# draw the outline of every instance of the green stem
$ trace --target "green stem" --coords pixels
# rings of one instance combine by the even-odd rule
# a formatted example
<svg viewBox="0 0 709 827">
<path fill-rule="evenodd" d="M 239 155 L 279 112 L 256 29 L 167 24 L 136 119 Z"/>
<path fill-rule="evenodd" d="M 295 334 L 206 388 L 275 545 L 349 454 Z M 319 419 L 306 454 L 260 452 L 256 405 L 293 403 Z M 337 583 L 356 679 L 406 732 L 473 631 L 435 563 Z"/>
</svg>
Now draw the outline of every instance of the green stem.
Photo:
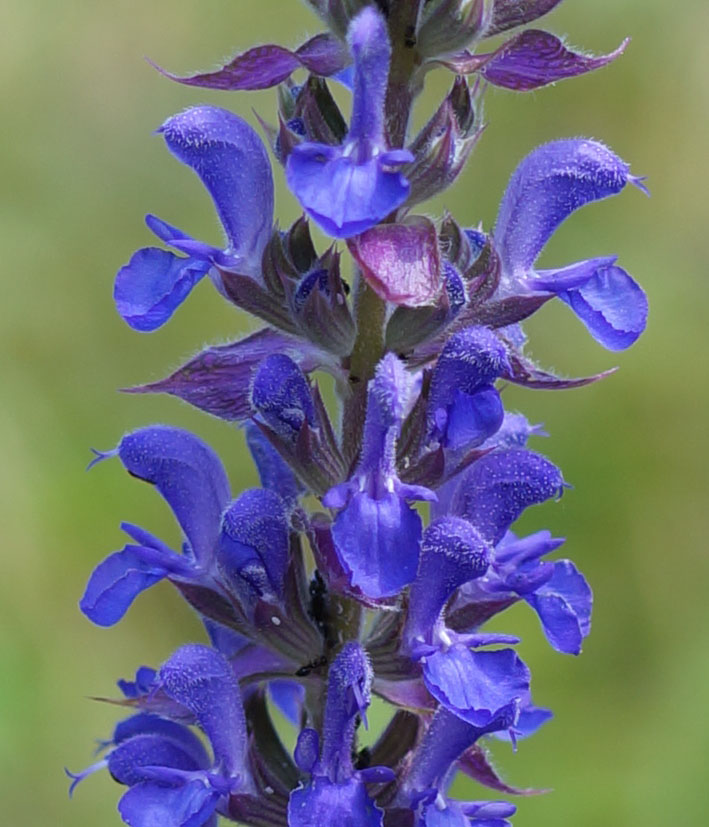
<svg viewBox="0 0 709 827">
<path fill-rule="evenodd" d="M 392 0 L 388 21 L 390 37 L 392 45 L 392 57 L 385 106 L 385 117 L 387 136 L 391 148 L 401 148 L 405 144 L 413 100 L 417 90 L 414 85 L 413 78 L 419 63 L 415 37 L 419 15 L 420 0 Z"/>
<path fill-rule="evenodd" d="M 357 325 L 357 336 L 350 359 L 348 383 L 351 391 L 345 401 L 342 422 L 342 440 L 343 450 L 347 463 L 351 465 L 355 462 L 360 450 L 366 410 L 367 384 L 373 376 L 376 365 L 384 354 L 384 326 L 386 318 L 386 303 L 371 289 L 361 275 L 358 276 L 354 303 L 355 317 Z"/>
</svg>

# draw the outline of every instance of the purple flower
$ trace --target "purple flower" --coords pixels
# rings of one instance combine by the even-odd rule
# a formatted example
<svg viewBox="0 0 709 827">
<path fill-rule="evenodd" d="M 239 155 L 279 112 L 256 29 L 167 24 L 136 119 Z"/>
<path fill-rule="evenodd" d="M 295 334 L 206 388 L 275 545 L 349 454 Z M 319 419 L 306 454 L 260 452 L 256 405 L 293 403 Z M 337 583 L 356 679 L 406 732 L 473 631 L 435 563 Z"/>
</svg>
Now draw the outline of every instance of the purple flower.
<svg viewBox="0 0 709 827">
<path fill-rule="evenodd" d="M 118 312 L 132 328 L 150 332 L 165 323 L 204 275 L 210 272 L 217 288 L 221 289 L 220 277 L 213 269 L 215 265 L 256 278 L 260 278 L 261 256 L 272 231 L 273 213 L 273 184 L 270 165 L 264 145 L 254 130 L 237 115 L 214 106 L 199 106 L 188 109 L 168 120 L 159 128 L 171 153 L 196 172 L 211 195 L 226 236 L 226 248 L 220 249 L 199 241 L 152 215 L 146 217 L 147 225 L 162 242 L 186 255 L 181 256 L 156 247 L 142 248 L 117 274 L 114 289 L 114 298 Z"/>
<path fill-rule="evenodd" d="M 487 729 L 477 727 L 462 720 L 444 708 L 439 708 L 413 755 L 401 789 L 395 802 L 395 806 L 416 811 L 415 827 L 509 827 L 509 823 L 505 819 L 514 814 L 516 807 L 504 802 L 458 802 L 449 798 L 446 793 L 454 773 L 456 760 L 482 736 L 510 724 L 503 717 L 491 723 Z"/>
<path fill-rule="evenodd" d="M 425 487 L 401 483 L 396 468 L 396 444 L 410 401 L 412 381 L 400 360 L 391 353 L 381 360 L 369 385 L 366 417 L 360 460 L 352 479 L 329 490 L 322 503 L 331 508 L 341 508 L 332 527 L 332 536 L 340 563 L 350 575 L 350 584 L 369 598 L 381 598 L 394 595 L 415 579 L 417 569 L 422 527 L 420 517 L 406 500 L 435 500 L 435 494 Z"/>
<path fill-rule="evenodd" d="M 516 721 L 519 710 L 529 699 L 530 672 L 514 650 L 509 648 L 477 651 L 481 647 L 518 643 L 519 639 L 512 636 L 493 634 L 474 634 L 460 635 L 439 625 L 436 638 L 432 644 L 420 644 L 412 652 L 421 661 L 425 686 L 437 701 L 454 714 L 476 727 L 486 729 L 500 719 L 507 721 L 505 729 L 512 727 Z"/>
<path fill-rule="evenodd" d="M 244 609 L 259 600 L 275 603 L 283 602 L 284 595 L 284 579 L 289 557 L 289 526 L 284 502 L 275 491 L 260 489 L 250 489 L 243 492 L 226 510 L 222 518 L 217 555 L 217 567 L 224 583 Z"/>
<path fill-rule="evenodd" d="M 117 455 L 130 475 L 154 485 L 172 508 L 187 541 L 183 554 L 178 554 L 148 532 L 126 522 L 121 526 L 134 542 L 107 557 L 92 573 L 80 605 L 81 610 L 95 623 L 108 627 L 119 621 L 138 594 L 166 577 L 174 581 L 192 581 L 207 585 L 211 580 L 211 572 L 220 527 L 221 515 L 229 500 L 229 486 L 222 464 L 214 452 L 199 439 L 185 431 L 165 426 L 153 426 L 125 435 L 115 450 L 98 458 Z"/>
<path fill-rule="evenodd" d="M 293 505 L 304 491 L 304 487 L 297 479 L 288 465 L 271 444 L 257 425 L 249 422 L 245 424 L 246 441 L 253 460 L 258 470 L 261 486 L 265 489 L 277 491 L 282 500 L 288 505 Z"/>
<path fill-rule="evenodd" d="M 181 647 L 162 667 L 155 681 L 156 688 L 189 713 L 208 738 L 212 748 L 213 759 L 209 757 L 200 740 L 183 724 L 151 714 L 139 714 L 117 725 L 107 757 L 79 775 L 70 774 L 74 780 L 70 789 L 90 773 L 106 766 L 116 781 L 129 787 L 119 803 L 119 811 L 125 823 L 137 827 L 151 827 L 156 824 L 170 824 L 179 827 L 197 827 L 216 824 L 216 812 L 224 807 L 229 796 L 238 791 L 251 791 L 253 784 L 246 759 L 248 743 L 245 718 L 238 683 L 228 661 L 216 651 L 200 644 Z"/>
<path fill-rule="evenodd" d="M 283 595 L 283 581 L 288 554 L 288 526 L 284 503 L 274 492 L 257 489 L 245 492 L 230 505 L 229 485 L 222 465 L 215 453 L 199 439 L 185 431 L 164 426 L 153 426 L 128 434 L 114 451 L 102 456 L 117 455 L 131 475 L 155 485 L 171 507 L 187 539 L 181 555 L 142 528 L 126 523 L 121 526 L 134 542 L 107 557 L 92 573 L 80 603 L 81 611 L 98 625 L 111 626 L 120 620 L 139 593 L 165 578 L 170 580 L 188 597 L 199 593 L 201 609 L 207 610 L 206 600 L 219 614 L 229 610 L 228 594 L 235 594 L 242 600 L 244 609 L 252 608 L 256 600 L 276 601 Z"/>
<path fill-rule="evenodd" d="M 108 627 L 121 619 L 140 592 L 168 579 L 197 613 L 212 645 L 184 645 L 157 670 L 144 666 L 117 686 L 133 716 L 119 723 L 93 766 L 74 776 L 70 791 L 86 776 L 104 767 L 125 788 L 118 812 L 132 827 L 216 827 L 218 819 L 264 827 L 508 827 L 516 807 L 503 801 L 458 801 L 449 794 L 458 770 L 499 793 L 533 794 L 506 784 L 493 768 L 481 740 L 490 736 L 513 743 L 536 732 L 553 714 L 531 702 L 531 672 L 515 650 L 520 638 L 487 630 L 486 622 L 521 600 L 535 611 L 552 648 L 577 655 L 590 629 L 592 593 L 572 562 L 547 558 L 563 543 L 544 530 L 518 539 L 512 526 L 527 508 L 561 496 L 567 483 L 552 461 L 525 448 L 529 436 L 544 433 L 520 414 L 504 413 L 498 379 L 536 388 L 578 387 L 604 375 L 567 380 L 540 369 L 525 353 L 523 321 L 555 296 L 570 306 L 600 343 L 615 351 L 632 345 L 646 325 L 645 293 L 608 255 L 549 270 L 536 265 L 554 231 L 581 206 L 617 194 L 629 183 L 645 189 L 621 159 L 594 140 L 566 139 L 540 146 L 520 163 L 505 191 L 493 233 L 464 229 L 447 213 L 441 220 L 411 213 L 411 207 L 451 185 L 483 132 L 482 97 L 486 83 L 524 91 L 600 68 L 625 50 L 595 57 L 575 51 L 551 33 L 526 27 L 484 54 L 474 52 L 478 40 L 533 22 L 561 0 L 307 0 L 329 28 L 294 50 L 271 45 L 247 49 L 216 71 L 176 79 L 187 85 L 225 90 L 279 88 L 276 126 L 257 116 L 304 214 L 284 232 L 274 225 L 274 184 L 265 145 L 250 126 L 228 110 L 198 105 L 168 119 L 159 130 L 172 154 L 197 174 L 213 201 L 226 238 L 214 247 L 149 214 L 145 221 L 164 246 L 140 249 L 115 277 L 117 311 L 136 330 L 151 331 L 165 323 L 205 275 L 230 302 L 268 325 L 238 341 L 206 348 L 165 379 L 130 390 L 169 393 L 244 430 L 262 485 L 233 496 L 222 463 L 210 448 L 189 432 L 161 425 L 138 429 L 90 464 L 115 455 L 131 475 L 154 486 L 174 513 L 183 537 L 174 549 L 138 525 L 123 523 L 129 542 L 93 570 L 79 607 L 93 622 Z M 406 135 L 413 101 L 436 64 L 456 72 L 452 89 L 412 141 Z M 397 708 L 379 739 L 366 748 L 357 743 L 374 692 Z M 341 405 L 338 430 L 317 381 L 314 372 L 327 371 Z M 334 78 L 353 94 L 349 126 L 324 78 Z M 281 740 L 277 709 L 298 732 L 293 756 Z M 309 215 L 328 236 L 348 242 L 318 251 Z M 345 253 L 355 260 L 353 296 L 340 265 Z"/>
<path fill-rule="evenodd" d="M 444 605 L 459 586 L 482 577 L 488 569 L 490 546 L 470 523 L 457 517 L 444 517 L 433 522 L 424 532 L 418 576 L 411 588 L 407 620 L 403 635 L 405 649 L 422 664 L 424 682 L 430 693 L 447 709 L 477 727 L 484 728 L 499 717 L 507 717 L 514 722 L 519 705 L 527 698 L 530 673 L 512 649 L 478 652 L 473 650 L 485 646 L 519 642 L 514 637 L 496 635 L 459 635 L 446 628 L 440 615 Z"/>
<path fill-rule="evenodd" d="M 446 344 L 434 368 L 428 404 L 428 440 L 438 441 L 455 455 L 479 446 L 499 429 L 503 420 L 502 403 L 493 383 L 505 371 L 509 369 L 505 347 L 496 335 L 484 327 L 469 327 L 453 335 Z"/>
<path fill-rule="evenodd" d="M 360 771 L 355 770 L 352 759 L 352 748 L 355 732 L 360 718 L 364 717 L 371 700 L 372 671 L 365 652 L 357 642 L 350 642 L 345 645 L 331 666 L 329 673 L 322 742 L 315 730 L 307 728 L 300 733 L 295 753 L 296 763 L 303 772 L 310 775 L 310 781 L 292 791 L 288 807 L 288 822 L 291 827 L 309 827 L 314 824 L 346 824 L 352 827 L 382 827 L 382 813 L 368 795 L 365 783 L 393 780 L 394 774 L 385 767 L 373 767 Z"/>
<path fill-rule="evenodd" d="M 303 142 L 294 147 L 288 158 L 286 169 L 288 185 L 305 209 L 328 235 L 338 238 L 346 238 L 362 232 L 377 224 L 405 201 L 409 192 L 409 184 L 397 168 L 413 159 L 413 155 L 404 149 L 388 149 L 384 133 L 384 102 L 391 51 L 386 22 L 383 16 L 371 6 L 367 6 L 352 21 L 347 33 L 348 44 L 354 61 L 353 106 L 349 131 L 343 144 L 339 146 L 309 142 Z"/>
<path fill-rule="evenodd" d="M 579 655 L 584 638 L 589 634 L 592 603 L 592 592 L 585 579 L 570 560 L 542 561 L 542 557 L 558 548 L 565 541 L 551 537 L 549 531 L 541 531 L 519 540 L 510 531 L 492 552 L 490 568 L 486 575 L 475 582 L 464 585 L 452 609 L 453 613 L 465 605 L 465 613 L 472 623 L 465 624 L 467 629 L 476 628 L 502 609 L 521 599 L 528 603 L 539 616 L 545 636 L 555 649 L 563 653 Z"/>
<path fill-rule="evenodd" d="M 307 379 L 296 363 L 286 354 L 274 354 L 269 356 L 260 363 L 254 374 L 251 386 L 251 403 L 259 418 L 275 433 L 287 441 L 295 442 L 304 423 L 315 427 L 315 407 Z"/>
<path fill-rule="evenodd" d="M 566 139 L 552 142 L 539 147 L 522 161 L 513 175 L 501 202 L 494 233 L 494 243 L 501 257 L 502 273 L 499 293 L 503 296 L 532 292 L 553 293 L 571 307 L 597 341 L 613 351 L 629 347 L 644 330 L 647 316 L 647 302 L 644 292 L 626 272 L 616 265 L 614 256 L 585 260 L 559 269 L 535 271 L 534 264 L 552 234 L 567 217 L 585 204 L 617 194 L 629 183 L 642 187 L 640 180 L 630 174 L 628 165 L 600 143 L 585 139 Z"/>
<path fill-rule="evenodd" d="M 512 524 L 529 506 L 541 503 L 553 497 L 560 497 L 566 485 L 558 468 L 542 455 L 523 449 L 498 450 L 486 455 L 474 463 L 458 482 L 450 504 L 450 512 L 469 520 L 486 540 L 494 544 L 499 542 Z"/>
<path fill-rule="evenodd" d="M 434 630 L 444 605 L 459 586 L 483 576 L 488 568 L 491 549 L 489 545 L 469 522 L 458 517 L 448 516 L 434 521 L 424 530 L 418 572 L 409 594 L 407 621 L 403 636 L 407 646 L 415 646 L 417 641 L 431 643 Z"/>
</svg>

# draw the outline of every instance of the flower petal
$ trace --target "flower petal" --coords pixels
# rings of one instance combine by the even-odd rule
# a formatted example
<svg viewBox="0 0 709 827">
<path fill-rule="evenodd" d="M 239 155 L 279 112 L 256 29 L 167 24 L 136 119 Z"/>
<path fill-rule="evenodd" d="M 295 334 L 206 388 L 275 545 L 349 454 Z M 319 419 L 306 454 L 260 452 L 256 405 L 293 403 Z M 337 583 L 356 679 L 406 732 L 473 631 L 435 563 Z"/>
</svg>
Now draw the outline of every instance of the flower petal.
<svg viewBox="0 0 709 827">
<path fill-rule="evenodd" d="M 569 560 L 555 561 L 553 575 L 542 587 L 525 599 L 539 615 L 546 636 L 552 646 L 558 651 L 569 654 L 580 654 L 583 639 L 590 633 L 590 619 L 592 604 L 592 592 L 584 577 Z"/>
<path fill-rule="evenodd" d="M 341 780 L 353 774 L 352 751 L 353 742 L 359 719 L 363 719 L 366 727 L 366 712 L 371 702 L 372 668 L 366 653 L 358 642 L 350 641 L 344 645 L 330 667 L 323 728 L 323 740 L 319 766 L 314 770 L 318 774 L 324 774 L 331 778 Z"/>
<path fill-rule="evenodd" d="M 210 268 L 210 263 L 190 257 L 184 258 L 158 248 L 151 247 L 138 250 L 127 264 L 117 272 L 114 287 L 114 299 L 118 313 L 130 326 L 139 331 L 148 332 L 156 329 L 166 322 Z"/>
<path fill-rule="evenodd" d="M 302 428 L 306 423 L 315 426 L 315 407 L 309 383 L 299 366 L 287 355 L 280 353 L 274 353 L 261 361 L 254 374 L 251 386 L 251 403 L 260 420 L 266 423 L 268 427 L 285 440 L 295 442 Z"/>
<path fill-rule="evenodd" d="M 113 778 L 120 783 L 131 786 L 147 779 L 144 767 L 167 767 L 188 772 L 204 769 L 194 748 L 194 744 L 184 743 L 182 738 L 174 738 L 146 730 L 121 741 L 108 757 L 108 768 Z"/>
<path fill-rule="evenodd" d="M 158 425 L 137 430 L 122 439 L 118 449 L 120 459 L 131 475 L 154 485 L 170 505 L 188 540 L 198 563 L 207 565 L 213 553 L 219 530 L 221 514 L 230 498 L 229 485 L 222 463 L 212 449 L 194 435 L 181 429 Z"/>
<path fill-rule="evenodd" d="M 228 660 L 215 650 L 203 645 L 191 644 L 179 648 L 160 669 L 159 676 L 161 686 L 167 695 L 190 710 L 211 742 L 215 757 L 229 775 L 234 776 L 248 777 L 245 761 L 247 746 L 246 724 L 239 686 Z"/>
<path fill-rule="evenodd" d="M 136 671 L 135 680 L 118 680 L 116 684 L 126 698 L 138 698 L 148 693 L 152 687 L 157 674 L 155 670 L 149 667 L 141 666 Z"/>
<path fill-rule="evenodd" d="M 362 491 L 354 495 L 346 506 L 338 513 L 332 528 L 332 535 L 340 561 L 351 574 L 351 585 L 359 588 L 367 597 L 378 598 L 394 595 L 415 579 L 417 569 L 422 528 L 421 519 L 417 513 L 395 493 L 386 493 L 380 498 L 375 498 Z"/>
<path fill-rule="evenodd" d="M 147 549 L 128 545 L 122 550 L 110 555 L 94 569 L 79 605 L 82 612 L 95 624 L 106 627 L 113 625 L 121 619 L 139 593 L 153 586 L 169 574 L 170 566 L 166 565 Z"/>
<path fill-rule="evenodd" d="M 286 175 L 289 187 L 304 208 L 328 235 L 337 238 L 346 238 L 361 233 L 377 224 L 405 201 L 409 192 L 409 184 L 403 175 L 384 165 L 378 156 L 360 163 L 351 155 L 342 155 L 336 152 L 325 153 L 325 147 L 318 144 L 304 143 L 295 147 L 288 157 Z"/>
<path fill-rule="evenodd" d="M 482 388 L 471 395 L 457 390 L 447 413 L 444 443 L 450 451 L 467 451 L 478 446 L 495 433 L 503 422 L 504 412 L 498 391 L 492 387 Z"/>
<path fill-rule="evenodd" d="M 217 823 L 211 820 L 219 798 L 219 793 L 207 786 L 200 780 L 194 780 L 182 786 L 174 788 L 151 782 L 144 782 L 132 787 L 122 798 L 118 806 L 119 811 L 124 822 L 132 827 L 154 827 L 158 825 L 170 825 L 170 827 L 200 827 Z"/>
<path fill-rule="evenodd" d="M 528 669 L 512 649 L 502 649 L 494 651 L 472 652 L 464 644 L 455 644 L 446 651 L 439 651 L 426 657 L 423 667 L 424 682 L 432 695 L 454 714 L 476 727 L 485 728 L 527 695 L 529 688 L 530 674 Z"/>
<path fill-rule="evenodd" d="M 411 639 L 426 635 L 433 627 L 444 605 L 455 589 L 464 583 L 482 576 L 488 568 L 490 552 L 489 546 L 468 521 L 450 516 L 434 520 L 424 531 L 418 572 L 409 594 L 407 621 L 404 636 Z"/>
<path fill-rule="evenodd" d="M 555 716 L 551 710 L 534 706 L 530 703 L 521 710 L 517 721 L 514 726 L 514 731 L 515 739 L 520 739 L 530 737 Z M 499 731 L 491 734 L 491 736 L 499 740 L 512 742 L 512 737 L 508 731 Z"/>
<path fill-rule="evenodd" d="M 349 134 L 350 139 L 370 139 L 376 142 L 381 142 L 383 138 L 384 122 L 384 106 L 391 51 L 387 22 L 381 12 L 371 6 L 366 6 L 352 21 L 347 33 L 347 41 L 354 60 L 353 93 L 353 106 Z"/>
<path fill-rule="evenodd" d="M 559 469 L 543 456 L 527 450 L 514 449 L 490 453 L 475 462 L 465 474 L 454 494 L 451 511 L 470 520 L 480 533 L 494 544 L 500 541 L 510 526 L 527 507 L 561 495 L 565 484 Z"/>
<path fill-rule="evenodd" d="M 580 287 L 559 293 L 559 298 L 569 305 L 597 341 L 609 350 L 617 351 L 625 349 L 633 344 L 645 329 L 648 312 L 648 303 L 646 295 L 642 289 L 625 270 L 616 266 L 609 266 L 598 269 L 596 273 Z"/>
<path fill-rule="evenodd" d="M 159 129 L 173 155 L 196 172 L 212 197 L 229 242 L 229 251 L 243 261 L 249 275 L 260 272 L 261 255 L 272 231 L 274 194 L 271 168 L 263 142 L 253 128 L 238 116 L 226 110 L 211 106 L 196 106 L 176 115 L 166 121 Z"/>
<path fill-rule="evenodd" d="M 495 245 L 502 258 L 503 269 L 507 278 L 524 278 L 557 227 L 571 214 L 585 204 L 611 196 L 621 191 L 628 182 L 634 182 L 627 164 L 601 143 L 587 139 L 563 139 L 540 146 L 527 156 L 515 170 L 501 202 L 494 233 Z"/>
<path fill-rule="evenodd" d="M 364 783 L 356 775 L 343 783 L 334 783 L 324 777 L 315 777 L 309 785 L 295 789 L 291 794 L 288 806 L 288 827 L 311 827 L 315 824 L 340 824 L 349 827 L 381 827 L 383 814 L 369 797 Z"/>
<path fill-rule="evenodd" d="M 289 555 L 289 528 L 283 500 L 275 491 L 256 488 L 244 491 L 225 511 L 222 519 L 217 558 L 219 570 L 239 594 L 246 588 L 260 592 L 259 585 L 267 589 L 271 596 L 283 597 L 284 581 Z M 265 578 L 265 583 L 257 583 L 252 580 L 252 575 Z"/>
<path fill-rule="evenodd" d="M 430 804 L 423 807 L 418 825 L 421 827 L 470 827 L 471 823 L 462 811 L 458 803 L 451 800 L 445 801 L 444 805 L 437 799 Z"/>
<path fill-rule="evenodd" d="M 118 745 L 139 735 L 159 736 L 177 746 L 185 753 L 192 762 L 194 769 L 205 769 L 210 766 L 211 761 L 199 737 L 188 727 L 158 715 L 146 713 L 140 713 L 118 723 L 114 729 L 113 738 L 113 744 Z M 155 757 L 151 756 L 146 763 L 155 762 Z M 133 748 L 132 755 L 138 754 L 139 750 Z M 173 764 L 166 764 L 170 766 L 177 766 Z"/>
<path fill-rule="evenodd" d="M 299 497 L 305 490 L 304 486 L 299 482 L 288 465 L 265 436 L 259 427 L 253 423 L 247 423 L 245 427 L 247 445 L 258 471 L 261 485 L 264 489 L 277 491 L 282 500 L 289 505 L 295 504 Z"/>
</svg>

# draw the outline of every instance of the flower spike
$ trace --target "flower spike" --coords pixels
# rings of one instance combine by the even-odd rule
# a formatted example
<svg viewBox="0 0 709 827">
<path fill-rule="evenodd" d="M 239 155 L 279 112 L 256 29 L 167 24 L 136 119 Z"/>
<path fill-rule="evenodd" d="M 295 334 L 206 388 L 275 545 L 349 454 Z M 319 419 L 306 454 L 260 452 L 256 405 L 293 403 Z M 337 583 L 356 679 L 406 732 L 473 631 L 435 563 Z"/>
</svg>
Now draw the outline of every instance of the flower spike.
<svg viewBox="0 0 709 827">
<path fill-rule="evenodd" d="M 250 472 L 232 457 L 231 472 L 262 486 L 232 493 L 223 464 L 208 446 L 188 432 L 162 425 L 136 429 L 90 464 L 117 457 L 130 475 L 155 487 L 174 513 L 182 539 L 173 547 L 137 524 L 121 523 L 128 540 L 94 569 L 79 605 L 85 616 L 102 627 L 117 623 L 142 591 L 168 580 L 195 612 L 209 643 L 183 645 L 157 669 L 142 665 L 109 702 L 131 710 L 97 749 L 93 765 L 71 777 L 71 787 L 103 768 L 124 788 L 117 810 L 130 827 L 216 827 L 223 822 L 262 827 L 508 827 L 516 806 L 504 801 L 458 801 L 451 795 L 458 770 L 499 794 L 530 795 L 542 791 L 508 785 L 491 765 L 484 739 L 516 742 L 532 736 L 553 714 L 532 701 L 530 670 L 516 649 L 521 639 L 486 625 L 505 609 L 522 602 L 534 612 L 552 649 L 578 656 L 591 629 L 592 589 L 573 561 L 555 556 L 565 541 L 544 529 L 517 537 L 514 524 L 528 508 L 561 496 L 567 486 L 559 467 L 526 447 L 530 436 L 548 436 L 534 421 L 502 408 L 508 382 L 544 390 L 582 387 L 614 371 L 570 380 L 541 369 L 527 354 L 524 321 L 554 297 L 569 306 L 599 343 L 612 351 L 627 348 L 647 324 L 646 296 L 614 255 L 597 255 L 543 270 L 536 265 L 553 233 L 576 209 L 643 184 L 624 161 L 596 139 L 566 138 L 537 147 L 518 165 L 503 196 L 494 229 L 469 228 L 447 212 L 439 219 L 412 210 L 456 182 L 485 130 L 484 97 L 488 85 L 525 92 L 604 67 L 626 48 L 595 56 L 573 50 L 556 34 L 529 27 L 562 0 L 306 0 L 327 28 L 294 49 L 269 44 L 245 50 L 216 71 L 175 79 L 185 85 L 224 91 L 278 87 L 275 120 L 256 116 L 304 214 L 284 226 L 274 223 L 274 184 L 265 144 L 241 117 L 213 105 L 193 106 L 167 119 L 158 131 L 171 154 L 195 173 L 210 196 L 225 238 L 209 244 L 152 214 L 145 223 L 160 243 L 137 251 L 116 276 L 113 295 L 119 313 L 134 330 L 151 331 L 165 323 L 206 275 L 225 299 L 258 319 L 261 328 L 229 343 L 208 345 L 164 379 L 129 389 L 133 393 L 168 393 L 243 432 L 255 468 Z M 413 105 L 428 72 L 443 66 L 457 75 L 446 96 L 410 135 Z M 390 720 L 366 747 L 361 741 L 374 695 L 392 708 Z M 352 95 L 349 124 L 337 101 Z M 487 38 L 511 31 L 492 47 L 478 48 Z M 315 225 L 333 241 L 323 251 Z"/>
</svg>

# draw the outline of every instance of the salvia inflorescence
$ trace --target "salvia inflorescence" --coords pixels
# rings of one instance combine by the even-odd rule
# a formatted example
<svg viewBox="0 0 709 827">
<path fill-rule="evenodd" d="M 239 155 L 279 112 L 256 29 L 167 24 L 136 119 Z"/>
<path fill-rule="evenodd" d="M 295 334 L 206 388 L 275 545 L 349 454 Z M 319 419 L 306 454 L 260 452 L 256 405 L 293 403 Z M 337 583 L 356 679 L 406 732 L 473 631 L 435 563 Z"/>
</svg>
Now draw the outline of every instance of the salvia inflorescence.
<svg viewBox="0 0 709 827">
<path fill-rule="evenodd" d="M 554 297 L 565 303 L 600 344 L 613 351 L 629 347 L 644 329 L 648 309 L 644 292 L 611 254 L 541 270 L 535 263 L 557 227 L 582 205 L 643 185 L 624 161 L 596 139 L 561 139 L 533 149 L 512 174 L 493 228 L 464 227 L 449 213 L 434 221 L 417 207 L 456 181 L 482 132 L 482 96 L 487 84 L 523 92 L 604 66 L 624 50 L 597 57 L 574 52 L 550 32 L 526 26 L 552 10 L 561 0 L 308 0 L 328 29 L 294 50 L 270 44 L 249 50 L 214 72 L 173 78 L 186 85 L 223 90 L 278 88 L 277 118 L 260 121 L 266 143 L 244 119 L 221 107 L 198 105 L 169 118 L 158 130 L 170 153 L 197 174 L 213 200 L 225 237 L 218 249 L 150 214 L 145 221 L 159 244 L 138 250 L 116 276 L 114 295 L 117 312 L 135 330 L 152 331 L 168 321 L 205 275 L 226 300 L 264 322 L 261 330 L 233 343 L 208 348 L 163 380 L 133 390 L 168 393 L 242 428 L 263 487 L 234 493 L 218 455 L 195 435 L 163 424 L 132 431 L 93 462 L 114 456 L 131 476 L 153 484 L 172 509 L 184 537 L 178 550 L 131 522 L 122 525 L 128 541 L 93 570 L 80 605 L 86 617 L 102 627 L 118 623 L 140 592 L 168 579 L 202 619 L 210 643 L 184 645 L 155 670 L 144 666 L 118 686 L 131 716 L 119 722 L 96 763 L 73 780 L 105 767 L 124 790 L 118 806 L 123 821 L 134 827 L 215 825 L 218 818 L 260 827 L 334 825 L 358 827 L 505 827 L 516 806 L 503 800 L 458 801 L 448 794 L 458 770 L 499 794 L 520 794 L 496 774 L 484 745 L 490 737 L 511 741 L 529 736 L 552 716 L 530 695 L 530 670 L 515 651 L 518 638 L 494 632 L 495 615 L 522 600 L 536 613 L 549 644 L 561 653 L 578 654 L 590 628 L 592 591 L 572 561 L 554 556 L 564 541 L 543 530 L 520 538 L 512 527 L 525 508 L 561 496 L 566 486 L 561 470 L 526 443 L 542 429 L 502 406 L 500 382 L 547 390 L 582 386 L 604 375 L 568 380 L 541 369 L 526 354 L 522 322 Z M 417 136 L 409 134 L 409 112 L 429 70 L 451 71 L 451 90 Z M 288 230 L 275 223 L 273 172 L 267 145 L 304 213 Z M 363 750 L 357 740 L 374 694 L 390 704 L 391 719 L 373 745 Z M 299 732 L 293 754 L 284 747 L 272 714 L 278 708 Z M 335 381 L 339 410 L 327 410 L 314 377 L 324 371 Z M 349 121 L 340 110 L 328 84 L 335 82 L 352 95 Z M 311 237 L 312 224 L 334 241 L 320 252 Z"/>
</svg>

